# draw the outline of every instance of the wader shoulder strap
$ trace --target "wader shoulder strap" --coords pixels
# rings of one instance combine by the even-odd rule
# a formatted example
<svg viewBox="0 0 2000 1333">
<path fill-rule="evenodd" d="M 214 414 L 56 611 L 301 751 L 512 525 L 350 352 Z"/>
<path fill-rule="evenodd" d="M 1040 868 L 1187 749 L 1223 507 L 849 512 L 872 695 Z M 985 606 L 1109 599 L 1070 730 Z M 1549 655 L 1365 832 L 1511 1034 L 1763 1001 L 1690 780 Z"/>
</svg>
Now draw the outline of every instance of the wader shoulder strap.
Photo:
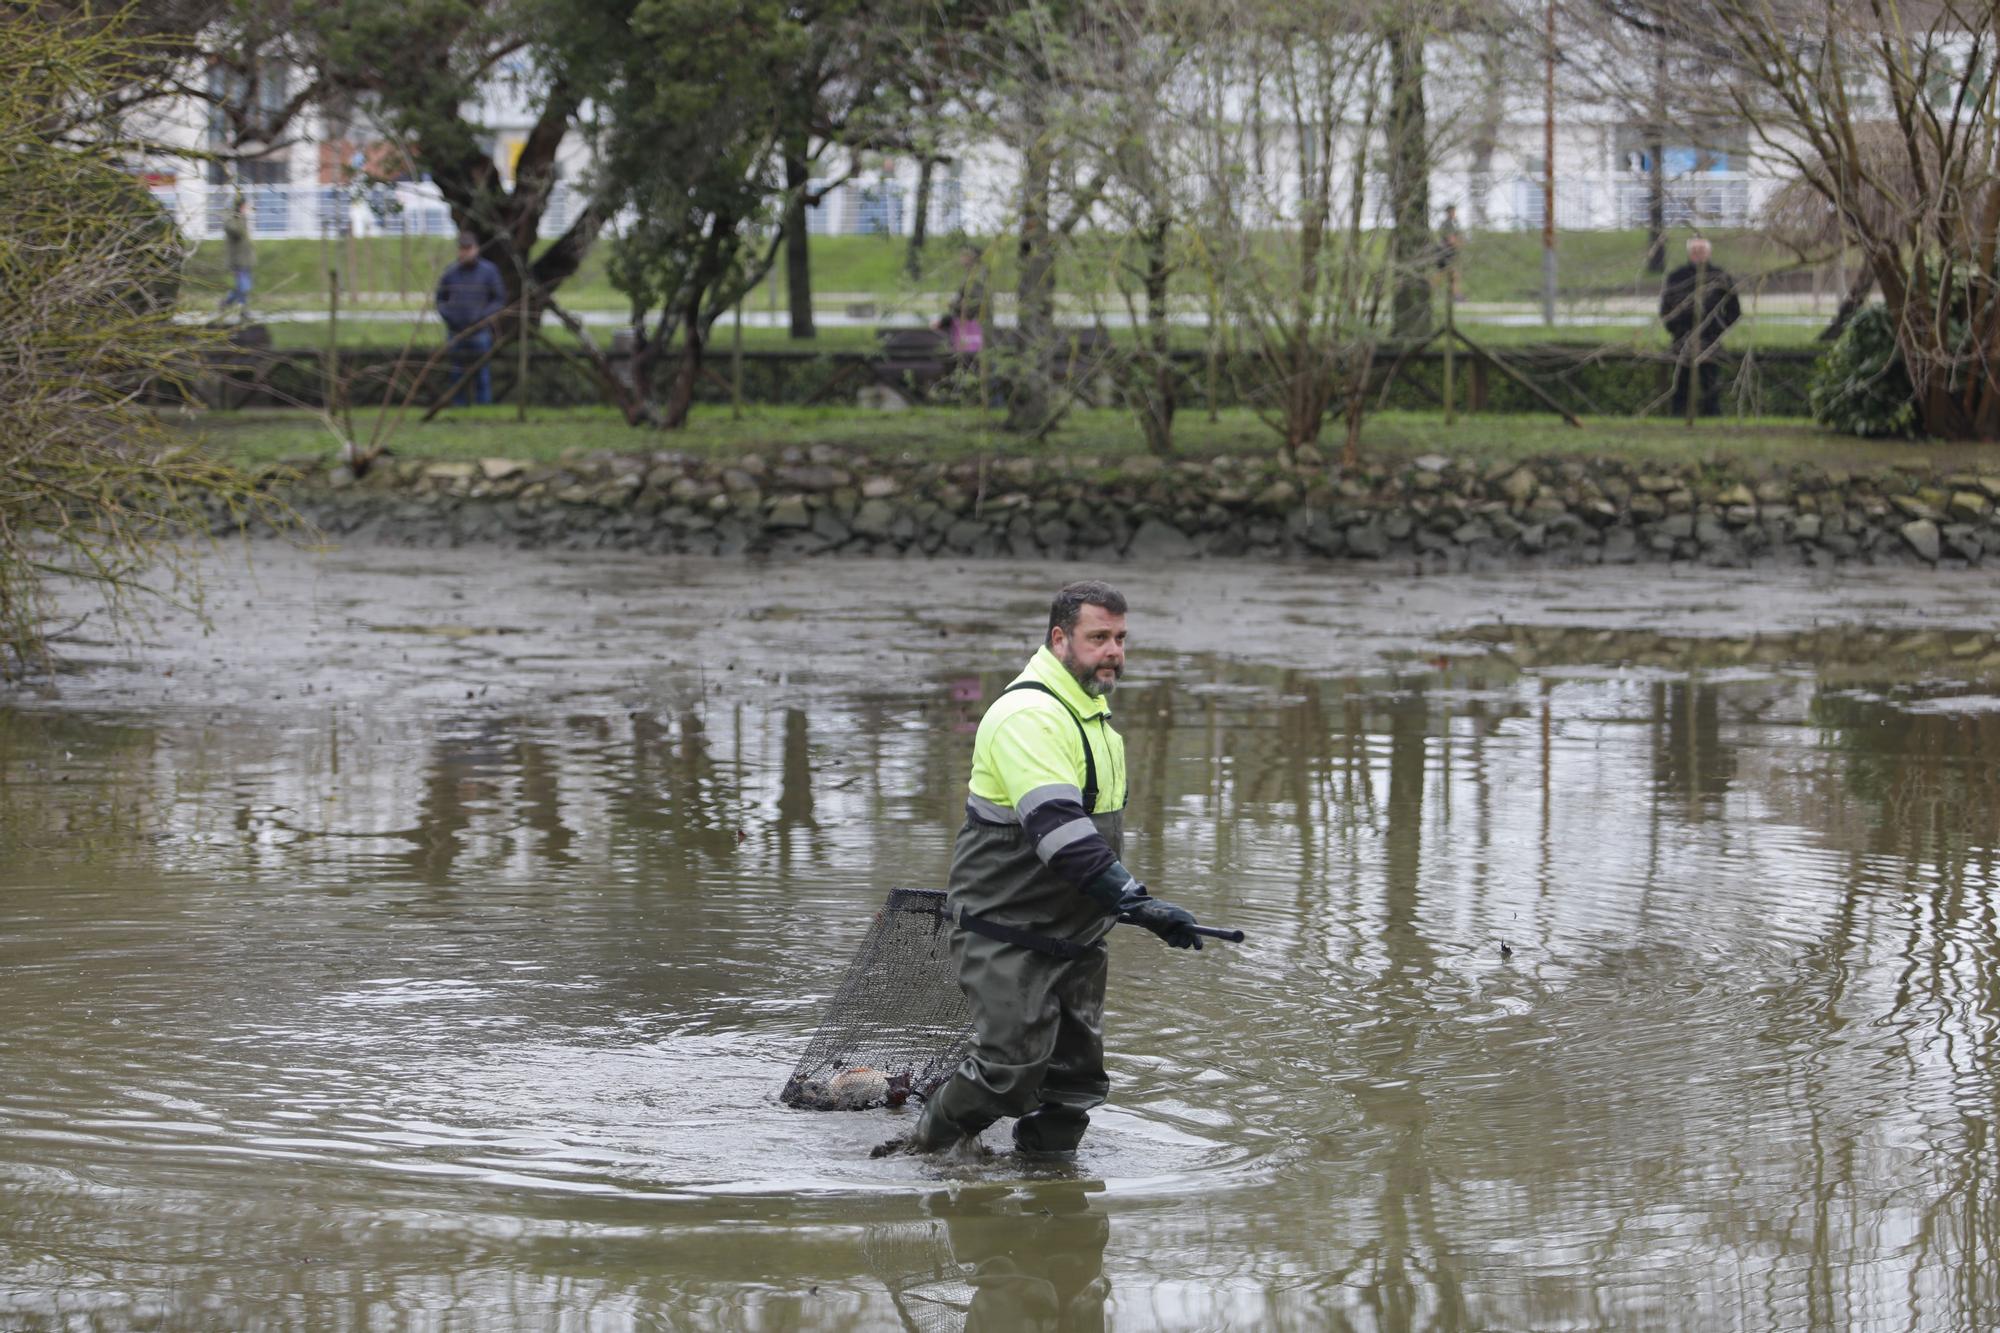
<svg viewBox="0 0 2000 1333">
<path fill-rule="evenodd" d="M 1098 793 L 1097 773 L 1092 749 L 1088 734 L 1081 719 L 1064 699 L 1052 689 L 1039 681 L 1018 681 L 1002 691 L 1002 695 L 1020 690 L 1029 690 L 1043 693 L 1053 699 L 1070 715 L 1078 730 L 1085 758 L 1086 780 L 1081 790 L 1083 806 L 1086 814 L 1095 813 Z"/>
<path fill-rule="evenodd" d="M 1092 947 L 1053 937 L 1038 934 L 979 917 L 961 909 L 959 924 L 968 931 L 998 941 L 1023 947 L 1035 952 L 1074 961 L 1087 955 Z"/>
</svg>

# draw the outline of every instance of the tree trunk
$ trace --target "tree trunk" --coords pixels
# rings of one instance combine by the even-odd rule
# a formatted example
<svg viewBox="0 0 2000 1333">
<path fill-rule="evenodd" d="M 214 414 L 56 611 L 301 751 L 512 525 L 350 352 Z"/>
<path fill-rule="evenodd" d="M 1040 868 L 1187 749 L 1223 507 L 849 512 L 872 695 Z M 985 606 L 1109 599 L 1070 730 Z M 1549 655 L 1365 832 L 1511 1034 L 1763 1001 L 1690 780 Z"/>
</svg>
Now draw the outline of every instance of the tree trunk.
<svg viewBox="0 0 2000 1333">
<path fill-rule="evenodd" d="M 919 162 L 919 172 L 913 211 L 912 229 L 908 241 L 906 260 L 906 272 L 913 281 L 921 275 L 923 251 L 927 240 L 928 220 L 936 160 L 924 155 Z"/>
<path fill-rule="evenodd" d="M 682 341 L 679 360 L 661 426 L 672 431 L 686 426 L 700 374 L 713 307 L 719 309 L 724 295 L 715 289 L 733 259 L 733 248 L 725 240 L 733 234 L 739 219 L 719 213 L 712 216 L 691 275 L 687 281 L 679 323 Z"/>
<path fill-rule="evenodd" d="M 451 128 L 430 138 L 437 145 L 457 145 L 456 149 L 418 150 L 417 156 L 450 209 L 454 225 L 481 238 L 482 253 L 499 267 L 511 303 L 519 298 L 524 267 L 528 279 L 543 301 L 580 268 L 603 225 L 603 216 L 594 205 L 584 207 L 564 233 L 523 266 L 515 256 L 532 252 L 554 188 L 557 152 L 582 100 L 560 80 L 550 91 L 515 163 L 515 188 L 507 191 L 492 155 L 478 146 L 481 132 L 464 117 L 456 104 L 423 102 L 409 111 L 414 118 L 445 122 Z M 457 86 L 449 78 L 436 81 L 437 90 Z"/>
<path fill-rule="evenodd" d="M 1314 169 L 1302 181 L 1302 209 L 1298 231 L 1298 267 L 1291 326 L 1283 341 L 1285 444 L 1282 455 L 1290 462 L 1299 446 L 1317 441 L 1323 418 L 1326 388 L 1331 378 L 1325 363 L 1323 339 L 1317 327 L 1323 280 L 1322 259 L 1332 214 L 1332 134 L 1323 126 L 1314 145 Z M 1352 188 L 1357 199 L 1365 189 L 1367 167 L 1365 157 L 1352 172 Z M 1365 126 L 1360 137 L 1365 144 L 1368 130 Z"/>
<path fill-rule="evenodd" d="M 1646 272 L 1661 275 L 1665 270 L 1666 240 L 1665 183 L 1663 157 L 1666 122 L 1667 68 L 1665 36 L 1662 32 L 1656 46 L 1653 95 L 1648 134 L 1648 237 Z"/>
<path fill-rule="evenodd" d="M 1491 172 L 1505 113 L 1505 61 L 1502 35 L 1496 31 L 1486 33 L 1479 55 L 1481 97 L 1478 116 L 1470 136 L 1471 169 L 1468 193 L 1468 220 L 1474 229 L 1486 229 L 1490 224 L 1489 197 Z"/>
<path fill-rule="evenodd" d="M 1429 153 L 1424 88 L 1425 65 L 1424 34 L 1420 26 L 1392 27 L 1387 36 L 1391 72 L 1390 113 L 1387 131 L 1389 186 L 1394 224 L 1392 252 L 1396 268 L 1392 323 L 1396 338 L 1420 339 L 1430 333 L 1432 317 L 1430 279 L 1433 247 L 1428 186 Z"/>
<path fill-rule="evenodd" d="M 690 320 L 684 331 L 680 355 L 661 425 L 663 429 L 676 430 L 686 426 L 691 410 L 694 389 L 700 377 L 705 346 L 705 335 L 698 320 Z"/>
<path fill-rule="evenodd" d="M 1026 115 L 1017 289 L 1017 345 L 1004 430 L 1015 433 L 1040 435 L 1049 425 L 1054 415 L 1054 393 L 1049 366 L 1056 339 L 1054 313 L 1055 257 L 1050 215 L 1054 154 L 1039 98 L 1041 90 L 1030 89 Z"/>
<path fill-rule="evenodd" d="M 624 376 L 620 375 L 605 351 L 598 346 L 587 328 L 578 317 L 551 301 L 547 307 L 576 339 L 577 350 L 596 375 L 605 398 L 621 412 L 627 424 L 632 426 L 657 424 L 646 386 L 650 383 L 654 347 L 644 338 L 642 313 L 634 320 L 639 329 Z"/>
<path fill-rule="evenodd" d="M 1145 279 L 1148 331 L 1150 383 L 1141 391 L 1141 424 L 1149 451 L 1163 458 L 1173 453 L 1173 424 L 1177 406 L 1176 382 L 1172 363 L 1168 311 L 1170 272 L 1168 249 L 1171 220 L 1164 212 L 1157 212 L 1146 234 L 1147 264 Z"/>
<path fill-rule="evenodd" d="M 1285 457 L 1289 460 L 1299 446 L 1316 442 L 1321 429 L 1326 403 L 1326 388 L 1331 378 L 1321 356 L 1320 339 L 1316 336 L 1315 321 L 1320 280 L 1320 257 L 1324 244 L 1330 201 L 1322 194 L 1309 201 L 1300 228 L 1300 257 L 1299 288 L 1289 340 L 1285 416 Z M 1322 192 L 1328 187 L 1326 174 L 1322 173 L 1318 187 Z"/>
<path fill-rule="evenodd" d="M 2000 439 L 2000 395 L 1955 392 L 1952 385 L 1954 340 L 1948 328 L 1940 327 L 1936 296 L 1920 257 L 1908 274 L 1903 268 L 1904 255 L 1890 243 L 1871 249 L 1868 266 L 1881 289 L 1913 389 L 1923 433 L 1942 439 L 1989 442 Z"/>
<path fill-rule="evenodd" d="M 1860 309 L 1874 283 L 1874 274 L 1867 264 L 1859 266 L 1831 321 L 1818 335 L 1818 340 L 1830 342 L 1838 339 L 1854 316 Z"/>
<path fill-rule="evenodd" d="M 808 143 L 803 132 L 786 136 L 784 148 L 787 197 L 783 224 L 790 325 L 790 336 L 794 339 L 812 339 L 816 337 L 814 319 L 806 193 L 809 181 Z"/>
</svg>

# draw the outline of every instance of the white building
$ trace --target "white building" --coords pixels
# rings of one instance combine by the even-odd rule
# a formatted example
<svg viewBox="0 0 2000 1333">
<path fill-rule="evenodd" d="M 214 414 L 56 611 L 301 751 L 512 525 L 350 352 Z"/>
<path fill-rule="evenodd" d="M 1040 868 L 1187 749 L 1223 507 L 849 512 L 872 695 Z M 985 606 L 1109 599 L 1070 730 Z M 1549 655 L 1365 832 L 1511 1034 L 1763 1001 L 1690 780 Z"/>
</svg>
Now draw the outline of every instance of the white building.
<svg viewBox="0 0 2000 1333">
<path fill-rule="evenodd" d="M 145 164 L 150 186 L 193 238 L 216 236 L 229 201 L 238 191 L 250 199 L 253 234 L 263 238 L 363 235 L 449 235 L 455 230 L 448 209 L 430 182 L 399 170 L 400 155 L 364 115 L 316 105 L 294 119 L 283 141 L 226 169 L 221 163 L 169 156 Z M 1471 84 L 1463 54 L 1440 42 L 1432 56 L 1427 95 L 1434 135 L 1443 148 L 1429 188 L 1433 216 L 1453 202 L 1467 228 L 1504 230 L 1539 229 L 1543 222 L 1543 112 L 1537 89 L 1507 99 L 1487 170 L 1475 173 L 1464 144 Z M 1650 188 L 1647 149 L 1640 131 L 1615 107 L 1570 89 L 1558 104 L 1555 160 L 1557 226 L 1568 231 L 1646 226 Z M 1664 154 L 1667 222 L 1733 227 L 1753 223 L 1784 178 L 1754 158 L 1747 133 L 1723 148 L 1669 142 Z M 933 174 L 928 231 L 935 236 L 961 229 L 984 235 L 1006 229 L 1016 210 L 1018 163 L 1001 145 L 975 144 Z M 919 167 L 912 159 L 874 156 L 809 212 L 809 230 L 820 235 L 908 234 L 914 227 Z M 520 90 L 534 75 L 524 61 L 498 70 L 471 115 L 507 177 L 532 125 L 532 107 Z M 583 202 L 590 155 L 574 132 L 559 153 L 558 184 L 541 224 L 544 237 L 561 234 Z M 192 99 L 160 114 L 152 128 L 161 141 L 195 150 L 223 146 L 221 119 Z M 285 104 L 292 82 L 280 67 L 244 93 L 269 112 Z M 1371 176 L 1365 206 L 1372 224 L 1386 223 L 1386 188 Z M 1265 172 L 1295 175 L 1296 158 L 1276 148 Z M 1263 141 L 1281 145 L 1282 132 Z"/>
</svg>

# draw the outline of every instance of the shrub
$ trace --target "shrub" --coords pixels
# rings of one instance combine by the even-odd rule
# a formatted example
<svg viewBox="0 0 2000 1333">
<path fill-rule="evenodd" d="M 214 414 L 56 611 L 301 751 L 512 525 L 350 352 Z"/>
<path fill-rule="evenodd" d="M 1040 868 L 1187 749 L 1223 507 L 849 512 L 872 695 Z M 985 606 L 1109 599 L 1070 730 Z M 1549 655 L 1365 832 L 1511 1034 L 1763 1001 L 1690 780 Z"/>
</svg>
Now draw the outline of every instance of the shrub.
<svg viewBox="0 0 2000 1333">
<path fill-rule="evenodd" d="M 85 580 L 103 592 L 114 616 L 130 609 L 130 594 L 155 590 L 149 580 L 172 584 L 188 571 L 183 542 L 209 530 L 209 506 L 267 506 L 248 479 L 174 441 L 148 403 L 183 392 L 211 335 L 176 323 L 172 308 L 180 238 L 119 160 L 124 137 L 105 109 L 133 90 L 133 46 L 89 14 L 67 19 L 17 5 L 0 19 L 0 189 L 0 669 L 45 665 L 51 580 Z"/>
<path fill-rule="evenodd" d="M 1920 421 L 1913 389 L 1896 342 L 1894 326 L 1886 307 L 1878 301 L 1857 312 L 1830 351 L 1815 367 L 1808 390 L 1812 416 L 1821 424 L 1838 431 L 1864 437 L 1908 437 L 1919 433 Z"/>
</svg>

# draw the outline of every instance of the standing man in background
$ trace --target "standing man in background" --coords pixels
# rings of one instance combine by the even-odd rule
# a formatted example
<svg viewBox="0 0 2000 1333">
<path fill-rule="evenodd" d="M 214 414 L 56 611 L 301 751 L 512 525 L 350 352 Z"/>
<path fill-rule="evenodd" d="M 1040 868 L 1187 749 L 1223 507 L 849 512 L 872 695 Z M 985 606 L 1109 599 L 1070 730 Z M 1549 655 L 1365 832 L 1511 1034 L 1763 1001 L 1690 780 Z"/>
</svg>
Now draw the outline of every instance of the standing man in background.
<svg viewBox="0 0 2000 1333">
<path fill-rule="evenodd" d="M 1107 699 L 1124 671 L 1127 603 L 1118 590 L 1095 580 L 1066 585 L 1053 600 L 1044 644 L 983 717 L 975 741 L 965 821 L 955 841 L 947 901 L 955 960 L 974 1023 L 973 1048 L 963 1064 L 928 1100 L 914 1133 L 875 1150 L 932 1152 L 976 1136 L 1002 1116 L 1018 1116 L 1012 1132 L 1017 1150 L 1033 1153 L 1073 1152 L 1109 1089 L 1101 1029 L 1108 961 L 1105 937 L 1121 918 L 1150 930 L 1174 948 L 1202 948 L 1191 912 L 1153 897 L 1120 860 L 1127 784 L 1124 739 L 1110 728 Z"/>
<path fill-rule="evenodd" d="M 225 261 L 232 274 L 232 288 L 220 301 L 218 318 L 233 305 L 240 307 L 240 318 L 246 323 L 251 318 L 247 300 L 251 290 L 254 261 L 253 244 L 247 218 L 247 199 L 237 195 L 223 224 L 225 247 Z"/>
<path fill-rule="evenodd" d="M 506 305 L 506 288 L 496 264 L 481 257 L 478 238 L 469 231 L 459 233 L 457 261 L 446 269 L 439 282 L 435 301 L 439 316 L 450 334 L 452 379 L 460 385 L 454 399 L 457 406 L 468 405 L 468 399 L 482 406 L 492 403 L 490 352 L 496 340 L 492 320 Z M 465 382 L 466 371 L 476 364 L 478 368 L 470 383 Z"/>
<path fill-rule="evenodd" d="M 1720 415 L 1718 368 L 1711 351 L 1740 316 L 1740 305 L 1730 273 L 1710 263 L 1711 245 L 1707 238 L 1696 235 L 1687 242 L 1688 261 L 1665 278 L 1659 312 L 1672 341 L 1674 364 L 1672 411 L 1677 416 L 1689 415 L 1690 378 L 1699 375 L 1699 414 Z"/>
<path fill-rule="evenodd" d="M 1464 232 L 1458 218 L 1456 203 L 1446 205 L 1436 236 L 1436 265 L 1444 274 L 1443 281 L 1449 285 L 1449 295 L 1455 300 L 1463 296 L 1460 278 L 1460 260 L 1465 240 Z"/>
</svg>

